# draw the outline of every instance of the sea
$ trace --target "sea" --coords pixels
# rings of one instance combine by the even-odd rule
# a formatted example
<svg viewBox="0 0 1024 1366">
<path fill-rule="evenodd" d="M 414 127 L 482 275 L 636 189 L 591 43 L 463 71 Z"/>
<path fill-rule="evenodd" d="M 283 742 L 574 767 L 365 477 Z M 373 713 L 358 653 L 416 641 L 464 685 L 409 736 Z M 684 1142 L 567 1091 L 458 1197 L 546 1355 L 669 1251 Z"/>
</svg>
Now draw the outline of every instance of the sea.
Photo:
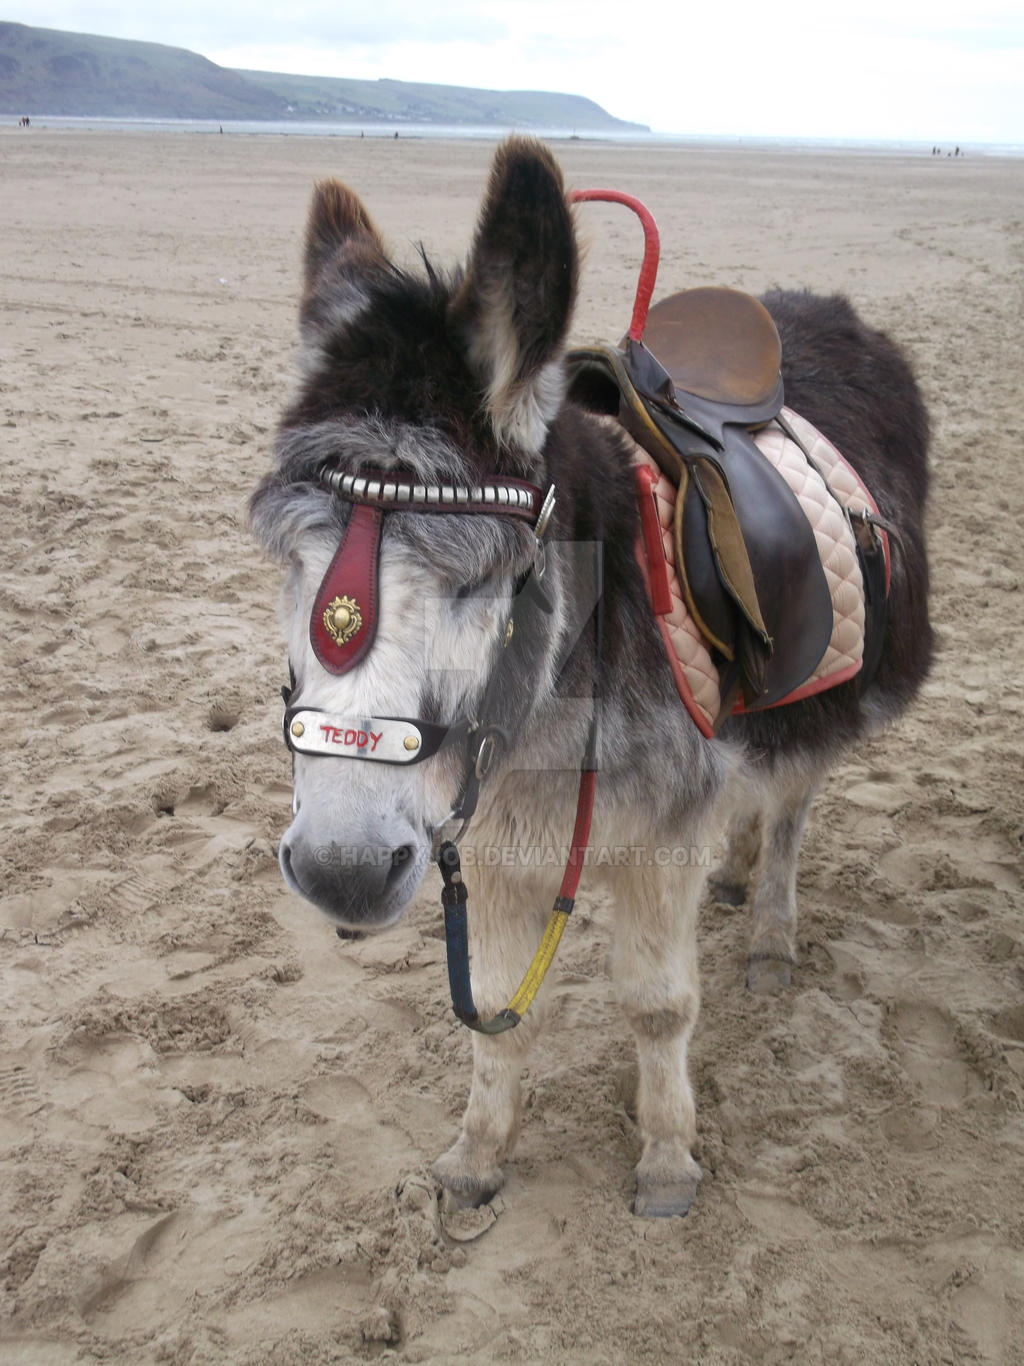
<svg viewBox="0 0 1024 1366">
<path fill-rule="evenodd" d="M 33 115 L 31 127 L 104 131 L 145 132 L 302 137 L 448 139 L 497 141 L 509 133 L 522 132 L 551 141 L 653 145 L 684 145 L 711 150 L 734 149 L 814 153 L 839 152 L 857 155 L 908 157 L 913 156 L 952 155 L 957 149 L 962 156 L 1024 157 L 1024 143 L 945 143 L 868 139 L 762 137 L 646 132 L 636 129 L 582 130 L 564 127 L 517 127 L 398 123 L 332 123 L 324 121 L 268 121 L 165 119 L 140 119 Z"/>
</svg>

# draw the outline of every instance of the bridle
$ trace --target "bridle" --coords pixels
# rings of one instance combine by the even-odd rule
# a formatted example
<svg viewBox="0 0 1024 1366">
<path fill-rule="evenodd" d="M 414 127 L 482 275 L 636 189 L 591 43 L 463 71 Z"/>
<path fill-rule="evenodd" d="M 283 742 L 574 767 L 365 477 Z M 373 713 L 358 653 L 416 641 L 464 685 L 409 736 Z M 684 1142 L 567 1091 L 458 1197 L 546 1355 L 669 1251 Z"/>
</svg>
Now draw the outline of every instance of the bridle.
<svg viewBox="0 0 1024 1366">
<path fill-rule="evenodd" d="M 475 486 L 452 484 L 426 485 L 395 471 L 365 472 L 359 476 L 322 466 L 317 477 L 321 486 L 352 505 L 347 529 L 315 600 L 311 622 L 314 647 L 324 666 L 342 673 L 364 656 L 366 647 L 343 658 L 344 640 L 333 663 L 326 657 L 321 618 L 337 598 L 335 591 L 345 574 L 345 548 L 355 519 L 362 515 L 364 525 L 356 530 L 355 552 L 363 566 L 368 558 L 375 562 L 384 516 L 390 511 L 460 515 L 489 514 L 524 519 L 532 528 L 534 543 L 531 567 L 516 582 L 496 661 L 474 712 L 447 726 L 420 718 L 365 715 L 350 717 L 318 708 L 291 704 L 296 680 L 281 690 L 285 703 L 283 734 L 291 754 L 354 759 L 405 767 L 421 763 L 445 749 L 463 747 L 463 773 L 459 795 L 445 823 L 461 822 L 454 837 L 440 842 L 434 855 L 442 877 L 449 978 L 454 1012 L 461 1021 L 479 1032 L 498 1033 L 515 1026 L 536 994 L 572 910 L 587 845 L 596 781 L 600 701 L 595 677 L 594 704 L 581 774 L 576 820 L 565 873 L 541 946 L 510 1004 L 490 1020 L 482 1020 L 473 1001 L 469 972 L 467 890 L 462 874 L 458 846 L 477 807 L 481 787 L 500 753 L 510 750 L 517 724 L 530 708 L 530 700 L 517 699 L 509 680 L 523 662 L 523 643 L 531 637 L 531 619 L 551 613 L 552 605 L 546 586 L 548 534 L 555 505 L 554 484 L 546 489 L 496 475 Z M 595 661 L 600 658 L 602 592 L 598 576 L 595 615 Z M 517 706 L 523 716 L 508 716 Z M 594 571 L 600 575 L 600 553 Z"/>
<path fill-rule="evenodd" d="M 295 683 L 285 693 L 284 740 L 293 754 L 354 758 L 402 766 L 421 763 L 445 748 L 464 746 L 464 773 L 459 795 L 447 821 L 462 820 L 459 838 L 476 809 L 480 787 L 501 747 L 511 744 L 510 726 L 501 723 L 498 704 L 524 634 L 523 623 L 528 615 L 551 612 L 551 604 L 545 586 L 547 537 L 555 504 L 554 485 L 545 491 L 525 481 L 494 477 L 474 486 L 455 484 L 425 485 L 394 471 L 370 472 L 357 476 L 321 467 L 318 482 L 353 507 L 348 528 L 362 509 L 373 509 L 377 519 L 377 537 L 386 510 L 423 513 L 507 515 L 528 522 L 534 534 L 534 551 L 530 568 L 517 580 L 503 634 L 502 647 L 475 713 L 446 726 L 419 718 L 384 716 L 345 717 L 322 709 L 289 705 Z M 321 636 L 323 605 L 345 573 L 344 552 L 349 533 L 348 529 L 315 599 L 310 630 L 321 662 L 334 673 L 346 672 L 353 662 L 324 659 Z M 361 626 L 361 632 L 372 636 L 375 620 Z M 361 541 L 358 546 L 360 560 L 368 555 Z M 369 549 L 369 557 L 376 558 L 376 544 Z"/>
</svg>

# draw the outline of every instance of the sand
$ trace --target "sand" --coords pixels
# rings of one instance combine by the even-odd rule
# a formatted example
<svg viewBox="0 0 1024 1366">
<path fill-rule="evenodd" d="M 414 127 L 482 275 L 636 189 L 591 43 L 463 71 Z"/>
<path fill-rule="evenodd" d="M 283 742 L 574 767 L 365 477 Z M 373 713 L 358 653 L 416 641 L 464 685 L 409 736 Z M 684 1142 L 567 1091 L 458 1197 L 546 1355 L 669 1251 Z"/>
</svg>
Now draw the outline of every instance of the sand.
<svg viewBox="0 0 1024 1366">
<path fill-rule="evenodd" d="M 688 1219 L 644 1222 L 631 1216 L 633 1052 L 607 983 L 608 907 L 585 896 L 558 959 L 553 1027 L 530 1064 L 525 1129 L 502 1196 L 476 1217 L 442 1222 L 426 1164 L 452 1141 L 468 1088 L 469 1037 L 449 1012 L 434 878 L 395 932 L 348 944 L 280 882 L 274 848 L 289 819 L 289 762 L 278 732 L 285 662 L 276 622 L 278 574 L 249 540 L 244 511 L 290 383 L 302 227 L 311 180 L 335 172 L 361 190 L 403 260 L 421 239 L 443 261 L 465 251 L 491 147 L 478 143 L 0 130 L 3 744 L 0 964 L 0 1363 L 543 1362 L 547 1363 L 1024 1362 L 1024 925 L 1021 921 L 1024 515 L 1021 349 L 1024 162 L 566 143 L 559 152 L 573 185 L 608 184 L 643 195 L 663 229 L 662 288 L 714 283 L 758 290 L 776 283 L 842 291 L 911 350 L 935 421 L 930 525 L 940 657 L 922 698 L 897 731 L 855 753 L 818 800 L 800 871 L 800 961 L 792 991 L 771 1000 L 744 991 L 745 915 L 707 904 L 701 925 L 704 998 L 693 1062 L 705 1183 Z M 628 321 L 640 231 L 625 212 L 597 206 L 582 211 L 591 242 L 576 337 L 613 340 Z"/>
</svg>

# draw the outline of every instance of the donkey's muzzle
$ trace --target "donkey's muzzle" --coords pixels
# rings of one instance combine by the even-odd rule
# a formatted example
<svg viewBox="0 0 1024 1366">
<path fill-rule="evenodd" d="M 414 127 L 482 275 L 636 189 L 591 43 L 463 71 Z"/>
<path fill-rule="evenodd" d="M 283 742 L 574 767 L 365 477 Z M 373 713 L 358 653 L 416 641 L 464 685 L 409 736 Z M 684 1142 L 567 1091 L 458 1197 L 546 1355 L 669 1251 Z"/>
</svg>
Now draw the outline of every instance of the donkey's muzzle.
<svg viewBox="0 0 1024 1366">
<path fill-rule="evenodd" d="M 429 846 L 416 839 L 413 828 L 390 832 L 390 840 L 346 844 L 340 841 L 318 842 L 293 826 L 282 839 L 279 858 L 284 878 L 290 888 L 311 902 L 341 927 L 363 931 L 380 930 L 394 923 L 415 891 L 425 871 L 429 855 Z"/>
</svg>

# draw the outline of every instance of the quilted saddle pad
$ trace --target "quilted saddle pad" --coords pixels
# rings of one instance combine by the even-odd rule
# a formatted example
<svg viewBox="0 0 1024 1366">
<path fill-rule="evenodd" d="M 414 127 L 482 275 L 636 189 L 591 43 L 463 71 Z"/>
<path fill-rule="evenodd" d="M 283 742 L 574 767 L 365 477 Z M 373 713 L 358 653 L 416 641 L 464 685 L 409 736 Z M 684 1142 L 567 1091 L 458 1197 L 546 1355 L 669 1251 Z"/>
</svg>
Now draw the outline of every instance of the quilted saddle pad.
<svg viewBox="0 0 1024 1366">
<path fill-rule="evenodd" d="M 810 677 L 775 706 L 797 701 L 852 679 L 861 669 L 865 638 L 865 593 L 855 537 L 847 514 L 868 511 L 877 514 L 877 506 L 857 473 L 824 435 L 793 411 L 784 407 L 781 414 L 800 444 L 774 421 L 752 435 L 761 453 L 783 477 L 798 500 L 812 528 L 832 599 L 833 629 L 828 646 Z M 696 724 L 708 737 L 714 733 L 722 705 L 722 680 L 710 646 L 701 634 L 688 611 L 676 569 L 673 530 L 676 489 L 641 446 L 635 446 L 635 463 L 643 531 L 636 550 L 679 694 Z M 883 531 L 882 538 L 888 587 L 889 546 Z"/>
</svg>

